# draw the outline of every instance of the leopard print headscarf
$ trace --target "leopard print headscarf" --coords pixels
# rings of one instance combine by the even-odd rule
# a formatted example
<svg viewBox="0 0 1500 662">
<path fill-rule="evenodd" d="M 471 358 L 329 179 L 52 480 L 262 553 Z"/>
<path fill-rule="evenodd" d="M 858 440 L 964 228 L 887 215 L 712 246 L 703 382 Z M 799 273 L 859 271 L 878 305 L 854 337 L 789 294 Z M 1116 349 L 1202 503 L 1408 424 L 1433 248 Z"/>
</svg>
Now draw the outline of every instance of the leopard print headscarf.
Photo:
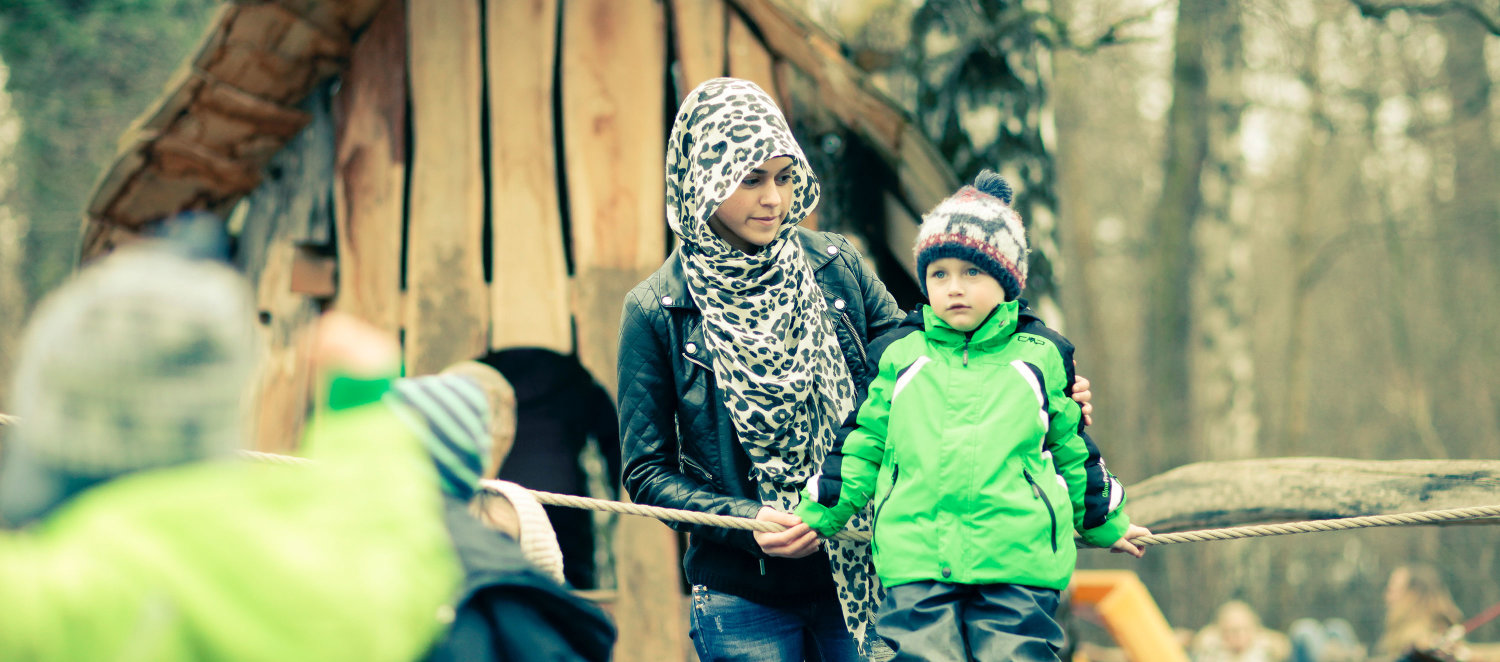
<svg viewBox="0 0 1500 662">
<path fill-rule="evenodd" d="M 752 462 L 761 502 L 789 513 L 796 504 L 798 489 L 817 471 L 833 443 L 837 426 L 856 406 L 853 384 L 823 295 L 792 228 L 813 210 L 819 199 L 819 186 L 776 103 L 753 82 L 728 78 L 708 80 L 690 93 L 679 110 L 666 149 L 666 210 L 669 226 L 681 241 L 680 253 L 690 293 L 702 312 L 705 342 L 712 351 L 714 374 L 740 442 Z M 734 248 L 713 232 L 708 221 L 753 169 L 778 156 L 791 156 L 793 187 L 788 215 L 773 240 L 752 256 Z M 829 552 L 849 628 L 864 652 L 866 630 L 878 590 L 869 562 L 867 544 L 828 541 Z"/>
</svg>

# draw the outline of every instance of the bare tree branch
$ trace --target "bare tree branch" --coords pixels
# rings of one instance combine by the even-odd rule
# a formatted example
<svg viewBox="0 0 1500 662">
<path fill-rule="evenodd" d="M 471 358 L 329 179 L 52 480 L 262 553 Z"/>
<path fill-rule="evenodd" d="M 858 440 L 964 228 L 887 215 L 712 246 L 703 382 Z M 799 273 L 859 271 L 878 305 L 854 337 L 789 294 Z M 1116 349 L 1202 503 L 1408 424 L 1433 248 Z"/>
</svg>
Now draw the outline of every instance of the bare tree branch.
<svg viewBox="0 0 1500 662">
<path fill-rule="evenodd" d="M 1390 12 L 1399 10 L 1414 14 L 1429 16 L 1437 16 L 1457 12 L 1467 15 L 1481 24 L 1492 34 L 1500 35 L 1500 3 L 1492 0 L 1397 0 L 1393 1 L 1375 0 L 1351 0 L 1364 16 L 1376 19 L 1384 19 Z"/>
<path fill-rule="evenodd" d="M 1038 38 L 1050 48 L 1056 50 L 1072 50 L 1087 55 L 1106 47 L 1149 41 L 1149 37 L 1130 36 L 1123 34 L 1129 27 L 1150 22 L 1156 13 L 1168 5 L 1164 0 L 1145 8 L 1136 14 L 1127 16 L 1109 25 L 1097 36 L 1087 40 L 1080 40 L 1072 34 L 1072 26 L 1056 14 L 1048 12 L 1030 12 L 1030 18 L 1037 23 L 1036 31 Z"/>
</svg>

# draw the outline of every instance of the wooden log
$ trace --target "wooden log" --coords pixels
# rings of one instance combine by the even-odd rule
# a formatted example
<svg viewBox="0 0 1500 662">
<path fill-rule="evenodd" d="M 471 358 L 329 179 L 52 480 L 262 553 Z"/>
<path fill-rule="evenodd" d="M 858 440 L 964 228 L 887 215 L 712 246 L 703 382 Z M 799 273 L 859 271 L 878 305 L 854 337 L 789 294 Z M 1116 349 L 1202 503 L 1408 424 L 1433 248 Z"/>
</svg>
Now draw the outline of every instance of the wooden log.
<svg viewBox="0 0 1500 662">
<path fill-rule="evenodd" d="M 706 80 L 725 75 L 726 71 L 725 61 L 726 9 L 722 0 L 672 0 L 672 12 L 680 79 L 678 83 L 677 97 L 680 102 L 687 93 Z"/>
<path fill-rule="evenodd" d="M 916 278 L 916 260 L 912 250 L 920 228 L 920 220 L 912 215 L 898 197 L 888 191 L 883 193 L 885 213 L 885 242 L 895 259 L 901 263 L 909 276 Z"/>
<path fill-rule="evenodd" d="M 616 390 L 616 355 L 623 295 L 663 262 L 666 230 L 663 216 L 664 96 L 662 69 L 666 64 L 664 19 L 660 3 L 607 0 L 573 0 L 564 14 L 562 54 L 563 132 L 575 272 L 574 305 L 580 361 L 612 393 Z M 621 662 L 681 660 L 687 651 L 675 534 L 660 523 L 624 517 L 616 529 L 619 640 L 615 649 Z"/>
<path fill-rule="evenodd" d="M 390 0 L 372 21 L 356 45 L 335 102 L 337 153 L 335 200 L 339 265 L 339 292 L 333 307 L 367 321 L 390 334 L 402 328 L 401 268 L 404 221 L 406 157 L 406 1 Z"/>
<path fill-rule="evenodd" d="M 407 369 L 414 374 L 434 373 L 456 361 L 478 357 L 485 352 L 488 333 L 488 296 L 483 270 L 483 191 L 481 111 L 482 79 L 480 9 L 475 0 L 426 0 L 408 3 L 409 60 L 413 142 L 407 248 L 407 299 L 405 347 Z"/>
<path fill-rule="evenodd" d="M 271 177 L 241 204 L 242 223 L 237 263 L 255 287 L 266 349 L 257 399 L 255 449 L 282 453 L 293 450 L 310 404 L 311 388 L 306 344 L 298 342 L 300 332 L 318 316 L 321 308 L 314 299 L 292 291 L 298 253 L 302 246 L 327 242 L 333 222 L 331 200 L 334 164 L 334 130 L 331 117 L 329 93 L 325 88 L 306 102 L 313 121 L 273 162 Z"/>
<path fill-rule="evenodd" d="M 957 188 L 957 179 L 949 167 L 898 107 L 870 84 L 859 70 L 841 56 L 838 42 L 782 0 L 728 0 L 758 26 L 767 46 L 774 55 L 790 61 L 818 82 L 822 103 L 846 125 L 866 140 L 870 146 L 887 159 L 898 164 L 899 187 L 911 208 L 926 210 Z"/>
<path fill-rule="evenodd" d="M 566 249 L 557 180 L 553 105 L 558 4 L 556 0 L 489 0 L 486 21 L 487 71 L 490 99 L 490 177 L 492 216 L 491 348 L 532 346 L 570 355 L 574 349 Z"/>
<path fill-rule="evenodd" d="M 1500 504 L 1500 460 L 1414 460 L 1376 461 L 1335 458 L 1274 458 L 1265 459 L 1195 463 L 1183 466 L 1128 487 L 1126 509 L 1133 521 L 1151 528 L 1154 533 L 1299 520 L 1335 518 Z"/>
<path fill-rule="evenodd" d="M 727 35 L 728 72 L 730 76 L 751 81 L 757 84 L 768 94 L 777 99 L 784 112 L 788 110 L 784 99 L 780 98 L 774 67 L 774 58 L 738 12 L 729 12 Z"/>
<path fill-rule="evenodd" d="M 385 0 L 233 0 L 238 4 L 258 4 L 264 2 L 273 1 L 306 20 L 330 36 L 347 38 L 358 31 L 371 21 L 378 11 L 386 4 Z"/>
<path fill-rule="evenodd" d="M 195 67 L 246 92 L 283 105 L 295 104 L 317 84 L 341 70 L 353 46 L 349 41 L 327 33 L 298 15 L 276 4 L 237 6 L 226 14 L 217 31 L 206 42 L 194 63 Z"/>
</svg>

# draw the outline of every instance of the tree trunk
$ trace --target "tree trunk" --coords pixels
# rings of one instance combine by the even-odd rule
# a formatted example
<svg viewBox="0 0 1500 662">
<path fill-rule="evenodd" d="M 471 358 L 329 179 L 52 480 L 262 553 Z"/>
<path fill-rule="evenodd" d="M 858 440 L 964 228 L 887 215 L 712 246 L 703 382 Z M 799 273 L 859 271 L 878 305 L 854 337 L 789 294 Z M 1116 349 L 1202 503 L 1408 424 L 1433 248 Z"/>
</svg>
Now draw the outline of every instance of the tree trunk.
<svg viewBox="0 0 1500 662">
<path fill-rule="evenodd" d="M 1180 2 L 1175 30 L 1175 52 L 1172 79 L 1174 95 L 1167 117 L 1165 168 L 1162 192 L 1150 218 L 1148 271 L 1144 360 L 1147 380 L 1147 438 L 1194 439 L 1190 412 L 1186 405 L 1190 400 L 1190 361 L 1186 346 L 1192 337 L 1191 288 L 1194 260 L 1192 229 L 1203 202 L 1200 179 L 1207 156 L 1209 123 L 1208 76 L 1203 44 L 1209 39 L 1214 6 L 1210 3 Z M 1177 463 L 1192 457 L 1183 443 L 1164 446 L 1171 449 Z"/>
<path fill-rule="evenodd" d="M 1245 103 L 1241 73 L 1243 68 L 1242 29 L 1237 2 L 1229 2 L 1216 18 L 1211 44 L 1209 91 L 1212 102 L 1207 163 L 1202 177 L 1203 215 L 1195 231 L 1198 257 L 1195 333 L 1192 351 L 1194 419 L 1202 429 L 1207 454 L 1216 459 L 1241 459 L 1258 455 L 1259 424 L 1254 393 L 1254 365 L 1248 321 L 1254 319 L 1251 288 L 1256 281 L 1245 205 L 1236 202 L 1244 197 L 1244 159 L 1239 146 L 1241 117 Z"/>
</svg>

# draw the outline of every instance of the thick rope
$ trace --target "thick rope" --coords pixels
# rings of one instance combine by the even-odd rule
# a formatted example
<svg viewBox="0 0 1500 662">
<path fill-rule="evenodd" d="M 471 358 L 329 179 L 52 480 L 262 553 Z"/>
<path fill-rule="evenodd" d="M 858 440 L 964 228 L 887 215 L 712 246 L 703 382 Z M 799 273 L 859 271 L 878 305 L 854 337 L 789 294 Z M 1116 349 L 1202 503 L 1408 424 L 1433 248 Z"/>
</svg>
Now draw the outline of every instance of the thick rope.
<svg viewBox="0 0 1500 662">
<path fill-rule="evenodd" d="M 1199 542 L 1264 537 L 1301 533 L 1324 532 L 1387 526 L 1409 526 L 1500 517 L 1500 506 L 1480 506 L 1427 511 L 1319 520 L 1189 531 L 1147 536 L 1132 540 L 1138 546 L 1145 546 L 1189 542 Z"/>
<path fill-rule="evenodd" d="M 1189 542 L 1201 542 L 1253 538 L 1316 532 L 1326 532 L 1376 527 L 1425 525 L 1466 520 L 1500 518 L 1500 505 L 1494 505 L 1380 515 L 1210 529 L 1143 536 L 1131 541 L 1139 547 Z M 531 492 L 542 504 L 650 517 L 663 520 L 763 532 L 777 532 L 787 530 L 783 525 L 747 518 L 726 516 L 538 491 Z M 250 451 L 241 451 L 246 456 L 265 461 L 287 464 L 300 464 L 310 461 L 302 458 Z M 842 540 L 869 541 L 870 534 L 845 530 L 833 536 Z M 497 488 L 482 480 L 479 486 L 489 492 L 499 492 Z"/>
</svg>

